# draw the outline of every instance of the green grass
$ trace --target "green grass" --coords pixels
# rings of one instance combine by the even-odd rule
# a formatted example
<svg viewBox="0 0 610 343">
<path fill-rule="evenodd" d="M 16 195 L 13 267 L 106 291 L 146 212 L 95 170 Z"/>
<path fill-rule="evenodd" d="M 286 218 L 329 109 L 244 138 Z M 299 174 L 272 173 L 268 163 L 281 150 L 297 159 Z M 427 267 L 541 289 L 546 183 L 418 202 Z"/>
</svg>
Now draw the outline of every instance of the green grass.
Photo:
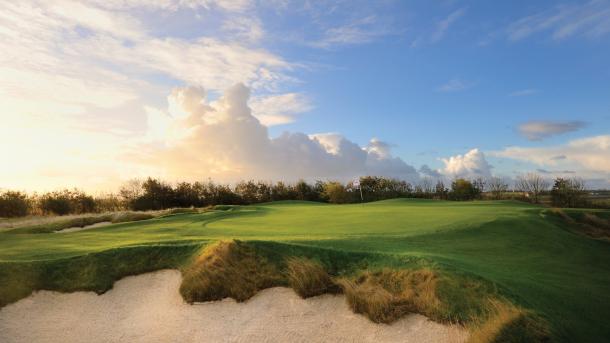
<svg viewBox="0 0 610 343">
<path fill-rule="evenodd" d="M 249 242 L 270 259 L 278 261 L 287 256 L 301 256 L 317 259 L 333 275 L 351 275 L 363 269 L 429 267 L 462 278 L 480 280 L 519 306 L 533 311 L 549 322 L 554 340 L 561 341 L 596 342 L 610 340 L 610 243 L 596 240 L 574 233 L 564 221 L 543 208 L 517 202 L 504 201 L 450 202 L 400 199 L 366 204 L 330 205 L 302 202 L 284 202 L 242 207 L 228 207 L 205 213 L 187 213 L 63 234 L 22 232 L 15 230 L 0 233 L 0 305 L 26 295 L 32 289 L 53 289 L 62 290 L 87 289 L 103 291 L 111 287 L 111 280 L 127 275 L 168 267 L 179 268 L 188 263 L 192 255 L 209 242 L 228 239 L 238 239 Z M 455 294 L 451 287 L 444 287 L 441 295 L 449 299 Z M 455 296 L 456 311 L 467 302 Z M 116 272 L 106 272 L 97 264 L 108 267 L 117 265 Z M 608 212 L 597 211 L 599 217 L 608 218 Z M 11 286 L 2 286 L 9 279 Z"/>
</svg>

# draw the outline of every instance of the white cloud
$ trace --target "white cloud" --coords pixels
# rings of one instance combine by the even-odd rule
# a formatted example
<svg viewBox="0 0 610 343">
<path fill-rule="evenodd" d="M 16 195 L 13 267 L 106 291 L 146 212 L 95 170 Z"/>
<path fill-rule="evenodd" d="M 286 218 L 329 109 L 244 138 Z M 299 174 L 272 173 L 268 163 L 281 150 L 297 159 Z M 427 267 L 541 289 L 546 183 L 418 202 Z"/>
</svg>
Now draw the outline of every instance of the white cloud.
<svg viewBox="0 0 610 343">
<path fill-rule="evenodd" d="M 182 8 L 225 6 L 225 10 L 242 8 L 247 2 L 223 2 L 219 5 L 212 1 L 149 2 L 133 1 L 117 1 L 97 4 L 61 0 L 42 2 L 32 0 L 4 4 L 0 11 L 0 71 L 3 81 L 0 85 L 0 100 L 6 105 L 2 115 L 30 115 L 63 116 L 91 112 L 92 107 L 115 108 L 135 99 L 159 94 L 160 87 L 147 81 L 160 75 L 196 85 L 205 85 L 211 89 L 221 90 L 234 83 L 243 81 L 257 89 L 275 90 L 281 84 L 292 79 L 284 73 L 294 67 L 278 56 L 263 49 L 203 36 L 190 39 L 152 36 L 146 26 L 128 12 L 121 9 L 139 6 L 159 10 L 171 6 Z M 243 33 L 255 40 L 263 29 L 250 26 L 251 33 Z"/>
<path fill-rule="evenodd" d="M 445 19 L 438 22 L 436 26 L 436 30 L 433 34 L 431 38 L 432 42 L 436 42 L 442 39 L 447 31 L 450 27 L 452 25 L 465 14 L 465 9 L 459 9 L 449 14 Z"/>
<path fill-rule="evenodd" d="M 387 144 L 378 140 L 372 140 L 367 150 L 337 134 L 318 134 L 309 136 L 302 133 L 285 133 L 274 139 L 268 137 L 267 127 L 261 124 L 251 113 L 248 103 L 250 89 L 239 84 L 228 89 L 219 100 L 207 103 L 205 94 L 200 90 L 192 88 L 178 88 L 169 97 L 170 103 L 181 108 L 179 116 L 173 116 L 162 142 L 153 142 L 135 147 L 135 151 L 124 158 L 157 169 L 157 175 L 170 179 L 202 179 L 206 177 L 229 181 L 247 178 L 280 180 L 313 179 L 331 179 L 348 180 L 356 176 L 370 174 L 390 176 L 415 181 L 418 177 L 417 171 L 403 161 L 391 155 Z M 158 137 L 159 129 L 152 127 L 156 134 L 151 136 Z"/>
<path fill-rule="evenodd" d="M 175 11 L 179 9 L 196 9 L 200 8 L 209 9 L 216 8 L 233 12 L 241 12 L 250 8 L 254 5 L 252 0 L 93 0 L 92 2 L 101 7 L 113 9 L 121 9 L 144 8 L 155 10 L 162 10 Z"/>
<path fill-rule="evenodd" d="M 264 37 L 265 33 L 262 22 L 257 17 L 240 16 L 227 19 L 222 25 L 222 30 L 230 34 L 230 36 L 240 41 L 243 41 L 247 43 L 254 43 L 260 40 Z"/>
<path fill-rule="evenodd" d="M 474 83 L 465 81 L 458 78 L 453 78 L 446 83 L 438 87 L 437 90 L 441 92 L 454 92 L 463 91 L 468 89 L 474 86 Z"/>
<path fill-rule="evenodd" d="M 512 23 L 507 30 L 508 39 L 515 41 L 524 39 L 534 34 L 542 32 L 550 32 L 554 40 L 560 40 L 575 36 L 585 36 L 591 38 L 595 38 L 603 36 L 610 33 L 610 2 L 603 0 L 593 0 L 585 3 L 565 5 L 559 5 L 550 10 L 544 11 L 521 19 Z"/>
<path fill-rule="evenodd" d="M 295 116 L 301 113 L 310 111 L 313 107 L 311 101 L 305 95 L 298 93 L 288 93 L 276 95 L 254 97 L 249 104 L 252 109 L 253 114 L 264 126 L 272 126 L 290 123 L 295 121 Z"/>
<path fill-rule="evenodd" d="M 576 131 L 582 128 L 586 125 L 584 122 L 578 121 L 561 122 L 557 121 L 530 121 L 522 124 L 518 127 L 519 133 L 529 140 L 535 141 L 544 139 L 556 135 Z"/>
<path fill-rule="evenodd" d="M 389 33 L 384 29 L 377 26 L 377 18 L 373 16 L 366 16 L 343 25 L 331 27 L 325 30 L 324 31 L 321 38 L 308 43 L 310 46 L 320 48 L 333 48 L 338 46 L 363 44 L 368 43 L 378 37 Z"/>
<path fill-rule="evenodd" d="M 510 97 L 515 97 L 528 96 L 533 95 L 539 93 L 539 90 L 535 89 L 521 89 L 523 90 L 518 90 L 514 91 L 509 94 Z"/>
<path fill-rule="evenodd" d="M 551 166 L 555 167 L 560 166 L 564 169 L 570 169 L 577 168 L 582 171 L 589 171 L 610 174 L 610 135 L 602 135 L 569 141 L 567 144 L 557 146 L 545 147 L 509 147 L 501 151 L 494 152 L 495 156 L 521 160 L 531 162 L 541 166 Z"/>
<path fill-rule="evenodd" d="M 445 166 L 441 171 L 445 175 L 452 178 L 471 178 L 482 177 L 486 178 L 491 176 L 491 169 L 493 168 L 487 161 L 483 152 L 482 152 L 477 149 L 473 149 L 462 155 L 457 155 L 445 159 L 441 159 Z"/>
</svg>

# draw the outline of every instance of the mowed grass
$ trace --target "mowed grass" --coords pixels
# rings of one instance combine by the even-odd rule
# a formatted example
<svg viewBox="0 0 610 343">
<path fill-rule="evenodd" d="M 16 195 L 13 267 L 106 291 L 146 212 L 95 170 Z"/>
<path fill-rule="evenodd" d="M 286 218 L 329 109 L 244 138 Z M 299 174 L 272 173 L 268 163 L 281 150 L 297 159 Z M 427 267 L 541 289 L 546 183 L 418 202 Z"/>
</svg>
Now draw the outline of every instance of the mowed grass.
<svg viewBox="0 0 610 343">
<path fill-rule="evenodd" d="M 221 210 L 195 214 L 181 214 L 138 222 L 119 224 L 71 233 L 28 233 L 15 230 L 0 233 L 0 280 L 4 269 L 14 268 L 13 279 L 21 266 L 55 263 L 80 265 L 64 261 L 79 261 L 104 252 L 143 247 L 184 246 L 189 252 L 218 240 L 237 239 L 253 243 L 264 248 L 282 250 L 284 254 L 296 253 L 320 260 L 331 270 L 335 259 L 341 259 L 341 269 L 352 260 L 357 267 L 368 269 L 413 267 L 413 263 L 438 270 L 483 280 L 493 285 L 499 294 L 525 309 L 533 311 L 549 322 L 554 340 L 560 341 L 597 342 L 610 340 L 610 243 L 596 240 L 574 233 L 566 223 L 543 208 L 522 203 L 502 201 L 458 202 L 401 199 L 366 204 L 332 205 L 301 202 L 284 202 L 242 207 L 225 207 Z M 187 263 L 185 258 L 167 263 L 157 261 L 155 265 L 167 267 Z M 353 265 L 344 272 L 356 272 Z M 150 269 L 140 266 L 136 272 Z M 341 274 L 342 270 L 335 270 L 333 274 Z M 121 275 L 130 274 L 127 269 Z"/>
</svg>

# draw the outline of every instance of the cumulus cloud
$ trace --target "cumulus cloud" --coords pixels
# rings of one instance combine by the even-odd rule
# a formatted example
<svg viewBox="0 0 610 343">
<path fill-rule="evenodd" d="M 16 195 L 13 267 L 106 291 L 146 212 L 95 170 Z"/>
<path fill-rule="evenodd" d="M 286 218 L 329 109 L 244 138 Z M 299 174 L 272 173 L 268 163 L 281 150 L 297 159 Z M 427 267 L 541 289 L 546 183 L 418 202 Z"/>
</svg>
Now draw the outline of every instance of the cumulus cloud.
<svg viewBox="0 0 610 343">
<path fill-rule="evenodd" d="M 445 166 L 441 171 L 446 176 L 454 178 L 471 178 L 482 177 L 486 178 L 491 176 L 491 169 L 493 168 L 487 161 L 483 152 L 482 152 L 477 149 L 473 149 L 462 155 L 458 155 L 442 159 Z"/>
<path fill-rule="evenodd" d="M 285 124 L 295 121 L 295 116 L 301 113 L 307 112 L 311 110 L 313 106 L 309 98 L 302 94 L 298 93 L 285 93 L 285 94 L 262 96 L 252 98 L 249 104 L 255 117 L 265 126 L 271 126 Z"/>
<path fill-rule="evenodd" d="M 278 180 L 315 179 L 329 179 L 348 180 L 356 176 L 371 174 L 400 178 L 414 182 L 418 179 L 418 172 L 399 158 L 392 156 L 387 143 L 374 139 L 364 148 L 335 133 L 307 135 L 303 133 L 285 133 L 275 138 L 269 138 L 266 126 L 253 116 L 248 104 L 250 89 L 242 84 L 237 84 L 226 90 L 220 99 L 210 102 L 201 88 L 189 87 L 175 89 L 168 98 L 169 111 L 149 110 L 149 123 L 160 123 L 164 128 L 151 126 L 153 140 L 145 144 L 137 146 L 133 152 L 123 158 L 157 169 L 160 176 L 170 179 L 203 179 L 207 177 L 227 181 L 232 181 L 247 178 Z"/>
<path fill-rule="evenodd" d="M 544 139 L 552 136 L 575 131 L 583 128 L 586 124 L 580 121 L 570 121 L 566 122 L 552 121 L 530 121 L 520 125 L 518 128 L 520 134 L 529 140 L 536 141 Z"/>
</svg>

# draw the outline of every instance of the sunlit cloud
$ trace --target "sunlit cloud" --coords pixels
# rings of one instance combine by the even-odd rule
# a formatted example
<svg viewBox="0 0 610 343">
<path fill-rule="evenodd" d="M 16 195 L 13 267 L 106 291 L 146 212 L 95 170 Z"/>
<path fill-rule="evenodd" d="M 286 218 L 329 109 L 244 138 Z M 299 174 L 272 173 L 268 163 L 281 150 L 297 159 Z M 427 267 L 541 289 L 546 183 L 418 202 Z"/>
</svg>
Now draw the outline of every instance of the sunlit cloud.
<svg viewBox="0 0 610 343">
<path fill-rule="evenodd" d="M 267 127 L 254 117 L 248 105 L 251 90 L 240 83 L 226 90 L 220 99 L 209 102 L 203 89 L 189 87 L 175 89 L 169 97 L 169 110 L 148 110 L 153 119 L 149 119 L 152 141 L 134 147 L 133 152 L 124 155 L 124 160 L 158 169 L 154 174 L 171 180 L 182 179 L 200 180 L 208 177 L 228 181 L 235 181 L 245 178 L 272 180 L 323 179 L 347 180 L 357 176 L 370 174 L 381 175 L 409 180 L 417 180 L 418 174 L 414 168 L 392 155 L 388 144 L 374 138 L 364 149 L 339 134 L 321 134 L 285 133 L 276 138 L 269 138 Z"/>
</svg>

